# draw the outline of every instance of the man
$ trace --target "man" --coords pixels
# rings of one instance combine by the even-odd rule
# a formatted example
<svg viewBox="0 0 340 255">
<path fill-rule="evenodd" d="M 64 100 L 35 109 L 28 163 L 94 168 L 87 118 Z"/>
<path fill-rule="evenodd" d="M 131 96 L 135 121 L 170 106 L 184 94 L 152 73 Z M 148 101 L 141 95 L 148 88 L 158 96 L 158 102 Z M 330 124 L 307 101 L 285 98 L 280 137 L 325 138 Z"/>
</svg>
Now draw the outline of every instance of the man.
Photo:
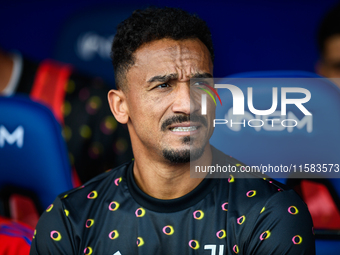
<svg viewBox="0 0 340 255">
<path fill-rule="evenodd" d="M 165 8 L 150 8 L 136 11 L 119 26 L 112 47 L 112 55 L 118 89 L 110 91 L 108 97 L 111 109 L 117 121 L 128 124 L 135 160 L 88 182 L 83 187 L 60 195 L 41 218 L 32 243 L 31 254 L 183 254 L 315 254 L 311 218 L 305 205 L 293 191 L 287 191 L 268 180 L 243 178 L 215 179 L 189 178 L 190 159 L 197 165 L 207 161 L 211 164 L 218 161 L 234 166 L 240 162 L 225 155 L 209 145 L 209 139 L 213 131 L 212 120 L 201 116 L 199 105 L 190 106 L 190 77 L 211 77 L 213 73 L 213 62 L 214 54 L 209 30 L 204 21 L 179 9 Z"/>
<path fill-rule="evenodd" d="M 326 15 L 323 19 L 320 25 L 318 33 L 318 42 L 319 50 L 321 58 L 316 67 L 317 73 L 325 77 L 330 78 L 340 78 L 340 5 L 338 4 L 329 12 Z M 336 82 L 340 88 L 339 81 L 332 80 Z"/>
<path fill-rule="evenodd" d="M 43 61 L 40 63 L 36 63 L 20 56 L 20 54 L 9 54 L 0 50 L 0 96 L 10 96 L 16 94 L 21 94 L 28 95 L 33 99 L 42 103 L 49 107 L 63 127 L 63 135 L 67 144 L 71 164 L 76 170 L 82 184 L 83 183 L 113 167 L 117 166 L 132 159 L 132 151 L 128 132 L 126 127 L 118 123 L 111 114 L 107 99 L 108 86 L 99 78 L 91 77 L 81 74 L 69 66 L 64 64 L 48 61 Z"/>
</svg>

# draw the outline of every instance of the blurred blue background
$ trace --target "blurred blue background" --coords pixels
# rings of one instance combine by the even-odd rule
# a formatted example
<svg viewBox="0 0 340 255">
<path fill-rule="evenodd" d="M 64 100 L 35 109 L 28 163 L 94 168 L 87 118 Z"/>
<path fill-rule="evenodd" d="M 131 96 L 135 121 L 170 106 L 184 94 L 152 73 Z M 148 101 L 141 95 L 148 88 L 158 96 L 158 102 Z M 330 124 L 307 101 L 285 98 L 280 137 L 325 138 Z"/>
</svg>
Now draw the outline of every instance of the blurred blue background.
<svg viewBox="0 0 340 255">
<path fill-rule="evenodd" d="M 297 70 L 314 71 L 314 66 L 318 58 L 316 39 L 316 33 L 319 22 L 325 13 L 339 1 L 333 0 L 278 0 L 274 1 L 266 0 L 235 0 L 225 1 L 213 0 L 207 1 L 197 0 L 179 1 L 181 0 L 165 1 L 156 0 L 143 1 L 127 0 L 123 1 L 95 0 L 53 0 L 49 1 L 35 0 L 0 1 L 0 47 L 6 50 L 18 50 L 25 56 L 38 61 L 47 58 L 53 58 L 64 62 L 68 62 L 87 73 L 101 76 L 110 82 L 114 87 L 112 66 L 109 57 L 110 43 L 114 35 L 117 24 L 131 13 L 133 9 L 150 5 L 180 7 L 192 13 L 196 13 L 207 22 L 212 32 L 216 55 L 215 68 L 215 77 L 222 77 L 239 72 L 266 70 Z"/>
</svg>

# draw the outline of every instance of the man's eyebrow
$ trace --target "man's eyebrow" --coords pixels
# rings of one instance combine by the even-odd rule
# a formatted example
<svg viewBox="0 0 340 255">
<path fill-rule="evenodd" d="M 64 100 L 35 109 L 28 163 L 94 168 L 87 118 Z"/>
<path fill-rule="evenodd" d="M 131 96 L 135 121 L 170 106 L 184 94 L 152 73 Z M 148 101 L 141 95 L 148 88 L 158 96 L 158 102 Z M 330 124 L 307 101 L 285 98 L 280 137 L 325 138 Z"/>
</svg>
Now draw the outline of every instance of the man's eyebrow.
<svg viewBox="0 0 340 255">
<path fill-rule="evenodd" d="M 163 75 L 158 75 L 151 78 L 147 81 L 148 83 L 159 82 L 165 82 L 173 79 L 177 79 L 178 78 L 178 74 L 176 73 L 171 73 L 173 74 Z"/>
<path fill-rule="evenodd" d="M 191 79 L 196 78 L 212 78 L 213 76 L 209 73 L 197 73 L 193 75 L 192 75 Z"/>
<path fill-rule="evenodd" d="M 158 75 L 151 78 L 147 81 L 148 83 L 159 82 L 166 82 L 173 79 L 178 79 L 178 74 L 176 73 L 171 73 L 173 74 L 163 75 Z M 213 76 L 209 73 L 196 73 L 191 76 L 191 78 L 212 78 Z"/>
</svg>

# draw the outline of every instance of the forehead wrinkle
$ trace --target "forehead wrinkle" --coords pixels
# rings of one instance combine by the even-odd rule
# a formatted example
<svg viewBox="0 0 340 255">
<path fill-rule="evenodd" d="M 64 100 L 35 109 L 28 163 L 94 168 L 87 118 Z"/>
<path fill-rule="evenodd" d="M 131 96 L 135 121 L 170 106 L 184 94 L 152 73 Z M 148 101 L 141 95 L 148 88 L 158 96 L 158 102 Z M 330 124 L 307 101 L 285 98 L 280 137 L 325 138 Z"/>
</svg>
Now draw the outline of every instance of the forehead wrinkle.
<svg viewBox="0 0 340 255">
<path fill-rule="evenodd" d="M 183 53 L 176 56 L 176 59 L 174 59 L 174 64 L 177 71 L 182 79 L 189 78 L 194 74 L 202 72 L 202 70 L 200 70 L 200 65 L 199 60 L 200 62 L 200 58 L 197 54 L 192 54 L 192 51 L 187 50 L 186 53 Z M 193 60 L 198 60 L 196 61 L 191 61 Z"/>
<path fill-rule="evenodd" d="M 181 66 L 183 62 L 185 62 L 188 60 L 196 59 L 200 59 L 200 55 L 195 51 L 189 50 L 189 48 L 187 46 L 178 44 L 178 45 L 171 46 L 166 49 L 166 50 L 170 55 L 171 58 L 178 66 Z M 179 65 L 178 64 L 178 63 L 182 63 Z"/>
<path fill-rule="evenodd" d="M 178 77 L 187 80 L 194 74 L 201 73 L 211 73 L 210 66 L 207 68 L 206 64 L 210 61 L 210 56 L 207 52 L 207 50 L 203 44 L 197 39 L 198 44 L 193 47 L 191 38 L 188 42 L 169 40 L 170 44 L 163 48 L 159 46 L 159 41 L 154 42 L 145 45 L 136 51 L 135 55 L 136 59 L 135 63 L 133 67 L 139 69 L 140 75 L 144 76 L 143 81 L 147 82 L 153 79 L 154 76 L 157 79 L 163 80 L 162 76 L 165 76 L 176 73 Z M 154 69 L 150 69 L 150 63 L 153 68 Z M 179 80 L 176 76 L 175 79 Z M 142 74 L 145 73 L 145 76 Z"/>
</svg>

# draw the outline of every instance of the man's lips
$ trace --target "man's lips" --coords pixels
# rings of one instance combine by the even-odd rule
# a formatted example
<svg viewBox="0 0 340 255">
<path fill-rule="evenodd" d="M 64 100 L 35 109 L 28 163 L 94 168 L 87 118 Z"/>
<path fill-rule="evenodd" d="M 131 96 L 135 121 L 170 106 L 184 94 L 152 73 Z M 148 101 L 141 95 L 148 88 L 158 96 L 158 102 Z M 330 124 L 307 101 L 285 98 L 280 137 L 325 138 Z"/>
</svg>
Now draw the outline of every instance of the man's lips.
<svg viewBox="0 0 340 255">
<path fill-rule="evenodd" d="M 198 127 L 196 126 L 190 126 L 188 127 L 177 127 L 171 128 L 169 129 L 173 132 L 192 132 L 198 129 Z"/>
<path fill-rule="evenodd" d="M 173 124 L 168 127 L 168 129 L 174 132 L 191 132 L 196 130 L 200 128 L 201 127 L 201 123 L 197 123 L 183 122 L 184 123 L 179 123 Z"/>
<path fill-rule="evenodd" d="M 192 116 L 186 115 L 176 115 L 167 119 L 163 122 L 161 126 L 161 130 L 164 131 L 178 127 L 190 127 L 195 126 L 199 128 L 204 125 L 205 126 L 207 127 L 207 121 L 203 116 L 199 115 L 190 115 Z"/>
</svg>

